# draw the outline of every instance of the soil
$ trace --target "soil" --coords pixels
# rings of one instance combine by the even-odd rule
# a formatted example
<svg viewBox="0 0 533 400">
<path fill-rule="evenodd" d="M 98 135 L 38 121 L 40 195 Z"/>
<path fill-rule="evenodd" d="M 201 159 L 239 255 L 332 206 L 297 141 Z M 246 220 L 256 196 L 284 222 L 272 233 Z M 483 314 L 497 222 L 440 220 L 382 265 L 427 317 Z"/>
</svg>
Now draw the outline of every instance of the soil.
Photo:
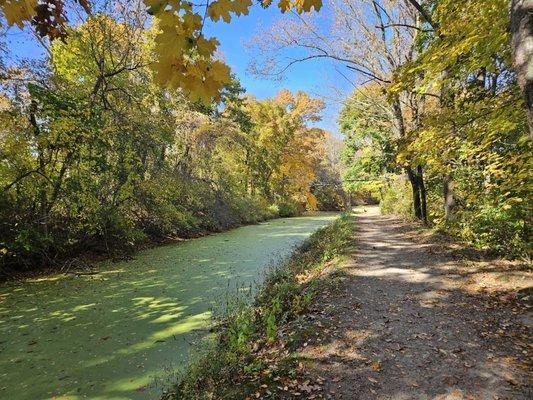
<svg viewBox="0 0 533 400">
<path fill-rule="evenodd" d="M 430 235 L 416 225 L 391 216 L 381 216 L 376 208 L 369 207 L 356 216 L 357 231 L 356 244 L 338 274 L 335 290 L 325 290 L 314 302 L 304 319 L 315 324 L 315 333 L 295 350 L 301 360 L 303 383 L 298 398 L 370 399 L 460 400 L 533 399 L 533 387 L 531 379 L 531 341 L 530 331 L 533 318 L 527 300 L 532 284 L 531 273 L 526 263 L 487 259 Z"/>
</svg>

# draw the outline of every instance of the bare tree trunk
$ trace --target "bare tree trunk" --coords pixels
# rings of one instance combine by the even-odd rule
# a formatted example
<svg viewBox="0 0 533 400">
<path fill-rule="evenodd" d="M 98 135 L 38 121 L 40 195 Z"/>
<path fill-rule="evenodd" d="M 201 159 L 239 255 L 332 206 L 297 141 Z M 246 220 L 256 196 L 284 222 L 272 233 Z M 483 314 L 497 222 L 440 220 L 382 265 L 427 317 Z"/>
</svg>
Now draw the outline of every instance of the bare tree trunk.
<svg viewBox="0 0 533 400">
<path fill-rule="evenodd" d="M 518 82 L 524 97 L 529 125 L 530 133 L 530 138 L 533 138 L 533 0 L 511 0 L 510 5 L 510 21 L 511 43 L 513 54 L 513 62 Z"/>
</svg>

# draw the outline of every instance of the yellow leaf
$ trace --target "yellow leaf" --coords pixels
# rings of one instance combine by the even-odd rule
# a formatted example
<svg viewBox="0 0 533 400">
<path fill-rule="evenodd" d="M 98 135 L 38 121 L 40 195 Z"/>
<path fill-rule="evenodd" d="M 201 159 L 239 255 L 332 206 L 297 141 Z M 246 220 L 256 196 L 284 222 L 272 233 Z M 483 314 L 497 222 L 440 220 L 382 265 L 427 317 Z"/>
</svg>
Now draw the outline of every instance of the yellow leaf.
<svg viewBox="0 0 533 400">
<path fill-rule="evenodd" d="M 278 8 L 283 12 L 290 11 L 290 10 L 292 7 L 291 1 L 289 0 L 280 0 L 278 4 Z"/>
<path fill-rule="evenodd" d="M 159 22 L 159 26 L 162 28 L 172 28 L 176 29 L 176 28 L 180 23 L 180 17 L 173 12 L 171 11 L 166 10 L 157 14 L 157 18 Z"/>
<path fill-rule="evenodd" d="M 165 0 L 144 0 L 145 5 L 148 7 L 147 12 L 151 15 L 155 15 L 164 10 L 168 2 Z"/>
<path fill-rule="evenodd" d="M 238 16 L 243 15 L 248 15 L 249 11 L 249 9 L 252 5 L 252 1 L 250 0 L 234 0 L 232 3 L 232 9 L 234 13 Z"/>
<path fill-rule="evenodd" d="M 219 43 L 217 39 L 214 38 L 206 39 L 202 35 L 198 37 L 196 45 L 197 45 L 197 49 L 199 54 L 205 57 L 209 57 L 212 56 L 216 49 Z"/>
<path fill-rule="evenodd" d="M 183 53 L 187 49 L 188 45 L 188 40 L 183 36 L 178 35 L 176 31 L 172 29 L 164 29 L 157 35 L 155 39 L 156 47 L 156 52 L 162 55 L 168 55 L 177 56 Z"/>
<path fill-rule="evenodd" d="M 229 83 L 231 79 L 230 76 L 230 69 L 227 65 L 222 62 L 217 60 L 213 62 L 210 68 L 209 72 L 209 76 L 216 81 L 224 84 Z"/>
<path fill-rule="evenodd" d="M 231 20 L 230 12 L 231 8 L 229 0 L 216 0 L 209 5 L 208 10 L 208 14 L 211 19 L 216 22 L 222 18 L 228 24 Z"/>
<path fill-rule="evenodd" d="M 191 32 L 191 33 L 201 28 L 202 23 L 202 19 L 200 15 L 196 13 L 188 12 L 186 12 L 183 17 L 183 25 L 185 29 L 186 32 Z"/>
<path fill-rule="evenodd" d="M 37 5 L 37 0 L 5 0 L 1 2 L 0 6 L 6 18 L 8 25 L 11 26 L 16 24 L 19 28 L 23 29 L 24 22 L 31 20 L 36 14 L 35 8 Z"/>
</svg>

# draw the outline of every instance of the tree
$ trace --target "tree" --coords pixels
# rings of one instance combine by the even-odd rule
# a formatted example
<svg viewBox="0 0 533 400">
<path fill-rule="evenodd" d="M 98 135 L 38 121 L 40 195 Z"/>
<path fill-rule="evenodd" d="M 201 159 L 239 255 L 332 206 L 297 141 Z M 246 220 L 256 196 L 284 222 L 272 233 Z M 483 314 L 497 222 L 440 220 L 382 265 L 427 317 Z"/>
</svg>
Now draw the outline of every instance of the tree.
<svg viewBox="0 0 533 400">
<path fill-rule="evenodd" d="M 244 98 L 241 85 L 235 79 L 222 89 L 219 103 L 192 102 L 180 91 L 170 90 L 157 84 L 149 64 L 154 46 L 155 30 L 145 30 L 144 11 L 134 7 L 121 9 L 114 14 L 96 13 L 74 29 L 68 27 L 64 40 L 53 41 L 44 60 L 17 70 L 6 70 L 6 78 L 0 82 L 0 188 L 0 268 L 55 266 L 86 251 L 109 254 L 130 250 L 145 240 L 158 240 L 223 229 L 281 214 L 292 215 L 313 204 L 307 197 L 319 155 L 321 131 L 308 128 L 308 122 L 317 120 L 322 103 L 304 94 L 283 92 L 277 98 L 260 101 Z M 281 212 L 276 215 L 274 205 L 279 206 Z"/>
<path fill-rule="evenodd" d="M 418 11 L 405 2 L 369 0 L 333 0 L 331 4 L 334 16 L 334 22 L 328 30 L 319 27 L 310 16 L 298 16 L 294 19 L 284 19 L 275 24 L 270 31 L 264 32 L 254 39 L 255 47 L 261 56 L 257 57 L 252 68 L 257 74 L 265 76 L 281 76 L 292 65 L 314 59 L 330 59 L 355 73 L 356 84 L 363 85 L 371 82 L 379 87 L 384 94 L 392 82 L 395 71 L 402 65 L 416 57 L 417 35 L 424 30 L 420 25 Z M 409 140 L 409 133 L 417 123 L 417 116 L 423 106 L 423 102 L 408 90 L 391 96 L 389 106 L 392 124 L 397 136 L 405 142 Z M 417 164 L 414 159 L 402 159 L 402 166 L 409 177 L 413 192 L 413 209 L 418 219 L 426 220 L 425 191 L 421 164 Z M 285 53 L 289 49 L 294 50 L 298 56 L 287 57 Z"/>
<path fill-rule="evenodd" d="M 330 133 L 326 133 L 324 146 L 325 148 L 324 154 L 316 171 L 316 175 L 315 179 L 311 185 L 311 191 L 317 201 L 317 207 L 319 210 L 338 211 L 350 206 L 349 197 L 343 189 L 342 184 L 342 176 L 344 168 L 341 158 L 341 154 L 343 147 L 343 141 Z"/>
<path fill-rule="evenodd" d="M 346 189 L 352 192 L 359 192 L 372 193 L 377 199 L 383 178 L 387 173 L 398 172 L 396 158 L 398 141 L 400 137 L 395 134 L 393 127 L 394 119 L 385 95 L 378 85 L 370 83 L 355 91 L 345 100 L 344 105 L 339 115 L 339 124 L 341 132 L 345 135 L 344 145 L 342 156 L 346 169 L 343 178 Z"/>
<path fill-rule="evenodd" d="M 517 74 L 517 79 L 523 94 L 529 123 L 530 138 L 533 138 L 533 75 L 531 71 L 533 70 L 533 0 L 510 0 L 510 16 L 511 43 L 513 54 L 514 67 Z"/>
<path fill-rule="evenodd" d="M 275 98 L 263 101 L 258 101 L 251 98 L 247 101 L 247 108 L 250 114 L 253 127 L 250 133 L 251 141 L 254 145 L 250 150 L 248 161 L 256 173 L 250 177 L 250 182 L 249 186 L 252 191 L 259 189 L 273 200 L 295 201 L 305 205 L 309 191 L 309 187 L 314 179 L 314 172 L 320 159 L 321 145 L 324 139 L 324 134 L 322 130 L 308 128 L 306 123 L 320 120 L 318 114 L 323 107 L 323 102 L 312 98 L 304 92 L 293 94 L 286 90 L 280 92 Z"/>
<path fill-rule="evenodd" d="M 443 216 L 446 225 L 476 243 L 502 250 L 505 242 L 508 248 L 523 249 L 529 208 L 523 204 L 531 164 L 530 145 L 527 135 L 527 119 L 521 110 L 524 105 L 512 66 L 508 13 L 505 0 L 471 0 L 461 3 L 450 0 L 439 0 L 429 14 L 438 31 L 431 31 L 420 37 L 420 51 L 417 57 L 397 70 L 389 92 L 410 91 L 425 100 L 425 107 L 419 114 L 419 122 L 411 134 L 411 139 L 407 145 L 400 148 L 400 157 L 415 157 L 426 166 L 429 185 L 429 196 L 434 197 L 437 192 L 444 206 L 441 210 L 433 207 L 428 214 L 439 224 Z"/>
<path fill-rule="evenodd" d="M 206 18 L 215 22 L 222 20 L 228 24 L 234 16 L 247 15 L 252 4 L 252 0 L 219 0 L 197 4 L 182 0 L 143 0 L 149 14 L 153 16 L 157 29 L 154 51 L 156 61 L 150 65 L 156 73 L 157 81 L 164 86 L 181 89 L 194 101 L 201 100 L 205 105 L 209 105 L 212 99 L 219 100 L 221 89 L 231 81 L 229 67 L 221 61 L 213 58 L 220 42 L 215 38 L 206 38 L 203 33 L 203 26 Z M 52 40 L 65 38 L 68 33 L 67 4 L 66 0 L 1 0 L 0 6 L 8 25 L 18 25 L 21 29 L 26 22 L 30 22 L 38 35 Z M 280 0 L 277 5 L 282 12 L 294 11 L 299 14 L 322 8 L 321 0 L 301 0 L 294 2 Z M 70 5 L 82 7 L 88 15 L 92 12 L 89 0 L 72 0 Z M 267 7 L 271 5 L 272 0 L 263 0 L 260 5 Z"/>
</svg>

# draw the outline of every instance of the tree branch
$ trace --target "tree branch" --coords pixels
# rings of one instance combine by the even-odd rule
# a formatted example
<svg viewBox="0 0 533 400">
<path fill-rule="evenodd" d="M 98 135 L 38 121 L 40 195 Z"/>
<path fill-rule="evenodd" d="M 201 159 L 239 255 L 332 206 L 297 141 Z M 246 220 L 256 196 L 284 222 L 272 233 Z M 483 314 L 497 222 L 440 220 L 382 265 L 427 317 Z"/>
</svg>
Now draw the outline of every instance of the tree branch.
<svg viewBox="0 0 533 400">
<path fill-rule="evenodd" d="M 424 19 L 435 31 L 438 30 L 439 26 L 436 22 L 433 21 L 431 16 L 430 15 L 422 5 L 416 0 L 405 0 L 407 1 L 419 12 Z"/>
<path fill-rule="evenodd" d="M 390 24 L 379 26 L 374 26 L 379 29 L 384 29 L 392 27 L 405 27 L 418 30 L 424 32 L 434 32 L 434 29 L 423 29 L 414 25 L 397 23 L 392 23 L 394 24 Z"/>
</svg>

